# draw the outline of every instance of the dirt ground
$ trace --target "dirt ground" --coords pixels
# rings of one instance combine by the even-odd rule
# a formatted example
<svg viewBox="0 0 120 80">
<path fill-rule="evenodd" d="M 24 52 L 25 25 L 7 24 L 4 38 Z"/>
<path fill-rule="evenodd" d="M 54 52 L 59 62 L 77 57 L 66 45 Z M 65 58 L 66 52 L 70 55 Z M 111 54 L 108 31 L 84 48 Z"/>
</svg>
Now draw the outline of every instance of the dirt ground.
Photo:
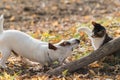
<svg viewBox="0 0 120 80">
<path fill-rule="evenodd" d="M 74 25 L 78 23 L 86 23 L 107 17 L 109 18 L 114 17 L 119 17 L 120 15 L 120 0 L 0 0 L 0 14 L 4 14 L 5 19 L 4 28 L 7 29 L 15 29 L 30 33 L 34 33 L 39 32 L 37 33 L 41 34 L 45 32 L 53 32 L 61 34 L 63 34 L 63 32 L 67 31 Z M 15 62 L 15 65 L 13 65 L 12 62 L 7 65 L 11 66 L 9 70 L 8 68 L 6 71 L 12 75 L 14 72 L 18 74 L 23 77 L 26 76 L 26 72 L 27 73 L 30 73 L 28 74 L 27 75 L 27 77 L 33 75 L 35 75 L 42 71 L 38 69 L 40 68 L 39 67 L 35 67 L 35 68 L 28 66 L 25 65 L 20 62 Z M 35 37 L 40 39 L 42 38 L 40 37 Z M 13 59 L 12 58 L 14 64 L 14 58 Z M 23 70 L 20 72 L 18 71 Z M 10 65 L 12 63 L 12 66 Z M 20 66 L 21 65 L 23 66 Z"/>
</svg>

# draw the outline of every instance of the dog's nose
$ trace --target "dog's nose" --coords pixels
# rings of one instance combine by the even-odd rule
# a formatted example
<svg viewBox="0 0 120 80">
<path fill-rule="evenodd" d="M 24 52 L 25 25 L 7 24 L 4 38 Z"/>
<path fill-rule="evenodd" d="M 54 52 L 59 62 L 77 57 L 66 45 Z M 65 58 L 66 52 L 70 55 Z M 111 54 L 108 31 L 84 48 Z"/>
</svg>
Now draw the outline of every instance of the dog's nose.
<svg viewBox="0 0 120 80">
<path fill-rule="evenodd" d="M 75 42 L 80 43 L 80 40 L 78 39 L 75 40 L 77 41 Z"/>
</svg>

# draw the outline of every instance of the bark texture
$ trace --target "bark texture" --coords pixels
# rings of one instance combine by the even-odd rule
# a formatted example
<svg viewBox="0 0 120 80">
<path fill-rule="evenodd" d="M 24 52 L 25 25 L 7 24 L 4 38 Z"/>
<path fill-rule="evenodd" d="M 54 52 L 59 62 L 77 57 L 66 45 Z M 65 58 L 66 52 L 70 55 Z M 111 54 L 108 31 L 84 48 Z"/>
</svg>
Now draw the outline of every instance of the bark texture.
<svg viewBox="0 0 120 80">
<path fill-rule="evenodd" d="M 101 47 L 95 51 L 94 51 L 90 54 L 89 55 L 84 57 L 80 59 L 66 64 L 58 67 L 54 69 L 48 71 L 47 74 L 54 75 L 61 75 L 63 71 L 68 70 L 68 72 L 73 72 L 79 69 L 89 65 L 89 64 L 102 58 L 105 57 L 105 56 L 113 53 L 120 49 L 120 38 L 118 38 L 113 40 L 112 40 Z"/>
</svg>

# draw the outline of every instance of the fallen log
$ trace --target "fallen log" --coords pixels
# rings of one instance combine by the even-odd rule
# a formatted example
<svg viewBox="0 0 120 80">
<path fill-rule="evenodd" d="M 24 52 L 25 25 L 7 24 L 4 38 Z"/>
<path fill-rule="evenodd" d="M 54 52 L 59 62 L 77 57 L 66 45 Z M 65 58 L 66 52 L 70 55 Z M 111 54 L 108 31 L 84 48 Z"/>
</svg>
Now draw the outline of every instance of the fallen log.
<svg viewBox="0 0 120 80">
<path fill-rule="evenodd" d="M 90 54 L 89 55 L 84 57 L 80 59 L 66 64 L 58 67 L 54 69 L 47 71 L 47 74 L 54 75 L 61 75 L 63 71 L 68 70 L 68 72 L 73 72 L 79 69 L 89 65 L 91 63 L 95 61 L 97 61 L 106 56 L 113 53 L 118 50 L 120 49 L 120 38 L 119 38 L 112 40 L 101 47 L 95 51 L 94 51 Z"/>
</svg>

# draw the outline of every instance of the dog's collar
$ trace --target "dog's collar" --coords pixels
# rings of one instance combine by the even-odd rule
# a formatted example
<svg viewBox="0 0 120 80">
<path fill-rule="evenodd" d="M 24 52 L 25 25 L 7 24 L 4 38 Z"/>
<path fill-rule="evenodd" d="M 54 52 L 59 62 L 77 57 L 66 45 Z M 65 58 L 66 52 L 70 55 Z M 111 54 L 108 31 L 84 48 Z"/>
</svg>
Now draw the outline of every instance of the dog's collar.
<svg viewBox="0 0 120 80">
<path fill-rule="evenodd" d="M 47 53 L 49 61 L 50 62 L 52 62 L 52 60 L 48 52 Z"/>
</svg>

